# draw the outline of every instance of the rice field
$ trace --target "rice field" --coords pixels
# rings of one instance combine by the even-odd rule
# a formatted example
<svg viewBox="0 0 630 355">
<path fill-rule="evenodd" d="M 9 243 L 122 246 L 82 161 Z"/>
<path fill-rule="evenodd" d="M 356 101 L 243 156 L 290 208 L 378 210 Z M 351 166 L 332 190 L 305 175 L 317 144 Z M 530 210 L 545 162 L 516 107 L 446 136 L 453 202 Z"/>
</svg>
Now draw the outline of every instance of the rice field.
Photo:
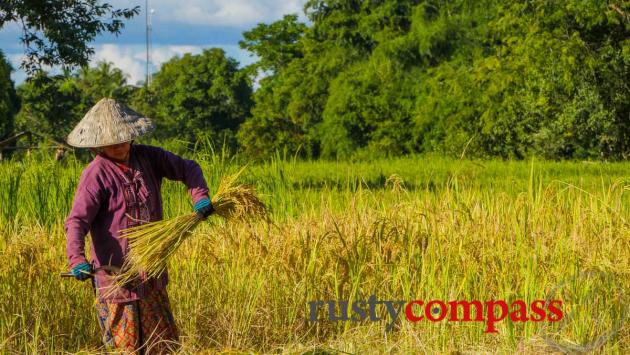
<svg viewBox="0 0 630 355">
<path fill-rule="evenodd" d="M 393 353 L 630 353 L 630 200 L 629 163 L 461 160 L 429 155 L 370 161 L 300 161 L 280 157 L 248 166 L 241 181 L 254 185 L 269 209 L 271 220 L 227 223 L 216 217 L 204 222 L 171 259 L 169 294 L 180 332 L 182 353 L 227 352 L 336 354 Z M 66 268 L 63 222 L 70 208 L 78 178 L 85 164 L 71 156 L 60 164 L 49 158 L 35 155 L 20 161 L 0 161 L 0 353 L 98 353 L 101 349 L 90 284 L 58 277 Z M 401 317 L 390 325 L 388 319 L 353 321 L 309 321 L 309 302 L 320 300 L 367 300 L 372 294 L 381 300 L 497 300 L 530 302 L 551 297 L 563 301 L 564 318 L 558 322 L 515 322 L 508 319 L 496 323 L 497 333 L 485 333 L 485 322 L 409 322 Z M 204 151 L 189 154 L 199 162 L 213 190 L 221 177 L 238 171 L 247 162 Z M 187 214 L 193 209 L 183 184 L 168 182 L 162 189 L 166 218 Z M 388 312 L 382 304 L 376 311 L 384 316 Z"/>
</svg>

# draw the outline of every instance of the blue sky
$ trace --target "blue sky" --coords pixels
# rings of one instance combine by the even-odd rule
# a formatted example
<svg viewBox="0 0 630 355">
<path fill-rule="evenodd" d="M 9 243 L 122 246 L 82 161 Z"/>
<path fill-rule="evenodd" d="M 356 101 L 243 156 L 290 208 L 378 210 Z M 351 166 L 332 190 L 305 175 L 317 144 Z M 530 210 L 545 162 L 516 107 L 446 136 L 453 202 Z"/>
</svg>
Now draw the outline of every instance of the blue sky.
<svg viewBox="0 0 630 355">
<path fill-rule="evenodd" d="M 154 10 L 152 17 L 152 67 L 154 71 L 163 63 L 174 56 L 190 53 L 200 53 L 204 48 L 219 47 L 224 49 L 228 55 L 245 66 L 255 60 L 245 51 L 238 47 L 238 42 L 242 37 L 242 32 L 251 29 L 258 23 L 268 23 L 280 19 L 284 14 L 297 13 L 305 21 L 302 9 L 306 0 L 150 0 L 149 8 Z M 145 78 L 145 0 L 108 0 L 115 8 L 141 6 L 141 13 L 133 19 L 127 22 L 119 37 L 109 34 L 98 37 L 92 44 L 96 53 L 91 60 L 92 65 L 101 60 L 109 61 L 129 75 L 128 82 L 134 84 Z M 20 40 L 20 28 L 15 23 L 6 25 L 0 31 L 0 47 L 11 62 L 15 70 L 12 74 L 13 79 L 18 85 L 27 77 L 19 68 L 24 51 Z"/>
</svg>

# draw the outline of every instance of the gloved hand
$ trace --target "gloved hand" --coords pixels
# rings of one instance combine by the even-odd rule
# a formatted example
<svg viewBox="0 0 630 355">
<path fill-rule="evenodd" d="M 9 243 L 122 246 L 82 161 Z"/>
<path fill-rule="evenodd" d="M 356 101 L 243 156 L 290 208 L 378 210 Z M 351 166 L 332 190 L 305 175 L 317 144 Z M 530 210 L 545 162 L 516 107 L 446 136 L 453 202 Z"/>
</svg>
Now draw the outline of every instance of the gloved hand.
<svg viewBox="0 0 630 355">
<path fill-rule="evenodd" d="M 214 210 L 214 209 L 211 202 L 209 198 L 204 198 L 200 200 L 194 205 L 194 211 L 197 213 L 204 219 L 211 215 Z"/>
<path fill-rule="evenodd" d="M 82 262 L 71 269 L 71 272 L 74 277 L 78 280 L 83 281 L 89 278 L 90 278 L 91 274 L 93 271 L 92 266 L 86 262 Z"/>
</svg>

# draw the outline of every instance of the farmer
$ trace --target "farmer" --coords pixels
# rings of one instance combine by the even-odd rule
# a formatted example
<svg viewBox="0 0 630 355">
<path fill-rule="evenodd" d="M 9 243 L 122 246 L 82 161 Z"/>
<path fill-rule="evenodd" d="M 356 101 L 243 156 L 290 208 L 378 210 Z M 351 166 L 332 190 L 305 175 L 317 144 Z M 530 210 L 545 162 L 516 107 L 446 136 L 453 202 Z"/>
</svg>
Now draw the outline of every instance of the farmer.
<svg viewBox="0 0 630 355">
<path fill-rule="evenodd" d="M 122 287 L 115 286 L 110 274 L 119 271 L 128 250 L 127 239 L 118 238 L 120 230 L 163 219 L 162 201 L 160 189 L 163 178 L 185 182 L 194 204 L 194 210 L 205 218 L 212 212 L 212 206 L 208 197 L 208 188 L 201 169 L 198 164 L 157 147 L 132 144 L 134 139 L 147 133 L 154 128 L 151 120 L 137 113 L 112 99 L 105 98 L 98 102 L 85 116 L 68 136 L 68 143 L 72 146 L 91 149 L 97 155 L 81 174 L 71 211 L 65 222 L 67 241 L 67 255 L 72 274 L 78 281 L 92 278 L 97 298 L 96 303 L 104 344 L 126 352 L 135 352 L 151 354 L 171 352 L 177 347 L 178 333 L 172 314 L 166 289 L 168 280 L 166 271 L 158 278 L 147 278 L 141 273 L 137 281 Z M 91 233 L 90 263 L 86 258 L 84 250 L 86 234 Z"/>
</svg>

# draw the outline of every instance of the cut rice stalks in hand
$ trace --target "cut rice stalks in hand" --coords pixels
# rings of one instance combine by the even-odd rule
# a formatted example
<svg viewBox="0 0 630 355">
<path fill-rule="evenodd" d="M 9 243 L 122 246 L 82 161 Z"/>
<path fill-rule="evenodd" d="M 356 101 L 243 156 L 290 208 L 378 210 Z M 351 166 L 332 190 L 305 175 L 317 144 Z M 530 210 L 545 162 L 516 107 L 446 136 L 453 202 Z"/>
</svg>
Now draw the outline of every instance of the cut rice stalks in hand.
<svg viewBox="0 0 630 355">
<path fill-rule="evenodd" d="M 192 235 L 192 231 L 203 219 L 198 213 L 193 213 L 165 220 L 156 221 L 120 231 L 120 237 L 128 239 L 129 243 L 129 250 L 122 267 L 123 272 L 116 277 L 117 285 L 123 285 L 136 280 L 140 272 L 144 272 L 147 277 L 156 277 L 162 274 L 166 269 L 167 261 L 187 238 Z M 216 193 L 211 199 L 214 210 L 212 214 L 220 216 L 228 220 L 240 220 L 254 218 L 262 218 L 266 216 L 266 207 L 256 195 L 254 188 L 249 185 L 237 184 L 237 179 L 245 168 L 241 168 L 237 173 L 222 178 Z"/>
</svg>

